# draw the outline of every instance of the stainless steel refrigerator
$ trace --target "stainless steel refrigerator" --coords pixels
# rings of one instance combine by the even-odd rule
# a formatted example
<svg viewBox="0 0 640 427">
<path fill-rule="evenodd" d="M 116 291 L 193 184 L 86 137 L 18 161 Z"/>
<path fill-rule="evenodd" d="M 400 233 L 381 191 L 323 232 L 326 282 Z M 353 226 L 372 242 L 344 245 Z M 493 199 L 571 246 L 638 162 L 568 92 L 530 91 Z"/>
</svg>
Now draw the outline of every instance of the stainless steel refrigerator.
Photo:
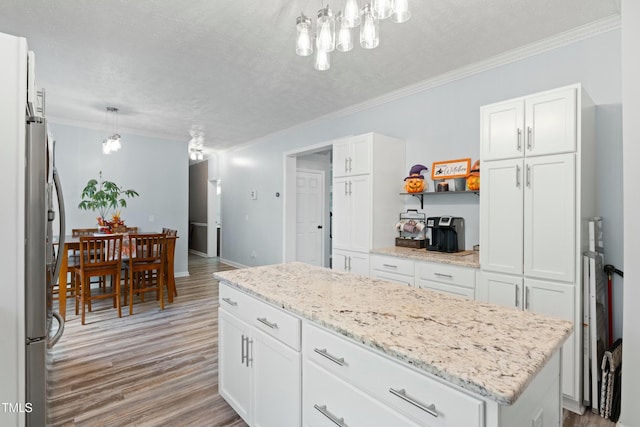
<svg viewBox="0 0 640 427">
<path fill-rule="evenodd" d="M 48 129 L 44 113 L 44 91 L 37 91 L 32 103 L 28 98 L 26 109 L 25 227 L 25 278 L 24 301 L 26 349 L 25 378 L 25 402 L 31 406 L 25 410 L 26 427 L 44 426 L 48 424 L 48 371 L 51 365 L 51 349 L 60 338 L 64 329 L 64 322 L 59 313 L 53 310 L 53 287 L 57 280 L 61 257 L 57 256 L 56 251 L 64 247 L 65 224 L 64 203 L 59 177 L 55 165 L 55 143 Z M 53 234 L 53 222 L 58 216 L 60 243 L 54 247 Z M 28 67 L 33 65 L 32 53 L 29 53 Z M 34 84 L 30 77 L 28 84 Z"/>
</svg>

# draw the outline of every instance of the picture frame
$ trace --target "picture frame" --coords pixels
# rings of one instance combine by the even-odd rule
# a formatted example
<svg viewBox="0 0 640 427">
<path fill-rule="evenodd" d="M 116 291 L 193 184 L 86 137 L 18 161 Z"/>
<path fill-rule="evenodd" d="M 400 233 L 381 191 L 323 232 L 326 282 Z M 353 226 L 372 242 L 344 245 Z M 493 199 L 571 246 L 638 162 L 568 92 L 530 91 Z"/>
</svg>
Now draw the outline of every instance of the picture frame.
<svg viewBox="0 0 640 427">
<path fill-rule="evenodd" d="M 460 159 L 441 161 L 432 163 L 431 176 L 432 180 L 443 180 L 457 178 L 466 178 L 469 174 L 471 166 L 471 158 Z"/>
</svg>

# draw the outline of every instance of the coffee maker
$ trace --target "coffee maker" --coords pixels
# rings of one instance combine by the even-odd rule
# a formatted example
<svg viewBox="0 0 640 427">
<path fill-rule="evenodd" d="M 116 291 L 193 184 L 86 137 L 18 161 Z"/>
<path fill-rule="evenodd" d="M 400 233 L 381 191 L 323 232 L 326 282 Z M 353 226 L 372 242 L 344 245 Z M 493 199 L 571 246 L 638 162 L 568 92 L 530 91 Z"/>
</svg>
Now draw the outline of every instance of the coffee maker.
<svg viewBox="0 0 640 427">
<path fill-rule="evenodd" d="M 464 219 L 459 217 L 444 216 L 440 217 L 428 217 L 426 227 L 430 230 L 431 238 L 430 243 L 426 248 L 427 250 L 451 253 L 465 250 L 465 238 Z"/>
</svg>

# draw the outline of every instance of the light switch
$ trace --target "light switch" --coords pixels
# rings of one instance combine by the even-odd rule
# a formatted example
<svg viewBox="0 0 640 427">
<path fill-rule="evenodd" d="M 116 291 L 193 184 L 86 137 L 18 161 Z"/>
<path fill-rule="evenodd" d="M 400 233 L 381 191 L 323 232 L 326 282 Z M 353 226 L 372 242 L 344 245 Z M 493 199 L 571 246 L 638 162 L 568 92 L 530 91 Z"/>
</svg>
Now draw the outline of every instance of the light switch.
<svg viewBox="0 0 640 427">
<path fill-rule="evenodd" d="M 257 190 L 251 190 L 250 193 L 250 197 L 252 200 L 256 200 L 257 198 Z"/>
</svg>

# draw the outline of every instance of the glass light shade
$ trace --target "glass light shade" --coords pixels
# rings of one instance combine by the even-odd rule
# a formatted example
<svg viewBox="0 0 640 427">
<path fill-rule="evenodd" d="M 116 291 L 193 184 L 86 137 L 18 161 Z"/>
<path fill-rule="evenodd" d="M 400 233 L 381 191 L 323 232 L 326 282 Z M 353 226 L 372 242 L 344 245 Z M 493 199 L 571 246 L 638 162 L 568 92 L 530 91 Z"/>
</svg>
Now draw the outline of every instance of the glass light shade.
<svg viewBox="0 0 640 427">
<path fill-rule="evenodd" d="M 357 0 L 347 0 L 346 5 L 345 3 L 343 22 L 350 28 L 354 28 L 361 24 L 360 11 Z"/>
<path fill-rule="evenodd" d="M 110 137 L 109 142 L 110 140 L 111 151 L 116 152 L 114 151 L 118 151 L 121 147 L 120 136 L 119 134 L 115 134 Z"/>
<path fill-rule="evenodd" d="M 311 19 L 302 14 L 296 19 L 296 29 L 297 33 L 296 42 L 296 54 L 300 56 L 310 56 L 313 52 L 313 48 L 311 34 Z"/>
<path fill-rule="evenodd" d="M 372 7 L 374 16 L 378 19 L 385 19 L 390 17 L 393 12 L 393 6 L 394 0 L 372 0 Z"/>
<path fill-rule="evenodd" d="M 316 52 L 314 67 L 316 70 L 323 71 L 329 70 L 330 66 L 330 56 L 328 52 L 321 51 L 320 49 L 317 49 Z"/>
<path fill-rule="evenodd" d="M 404 23 L 410 19 L 411 15 L 408 4 L 408 0 L 394 0 L 393 8 L 393 12 L 391 16 L 391 20 L 396 23 Z"/>
<path fill-rule="evenodd" d="M 366 4 L 362 10 L 362 21 L 360 29 L 360 44 L 362 48 L 369 49 L 373 49 L 379 45 L 379 20 L 375 18 L 370 4 Z"/>
<path fill-rule="evenodd" d="M 105 154 L 109 154 L 111 153 L 111 149 L 110 140 L 106 139 L 107 140 L 103 140 L 102 145 L 102 153 Z"/>
<path fill-rule="evenodd" d="M 335 48 L 335 21 L 332 13 L 328 6 L 318 11 L 318 16 L 316 32 L 316 46 L 317 50 L 325 52 L 332 52 Z"/>
<path fill-rule="evenodd" d="M 197 160 L 197 155 L 195 151 L 191 151 L 190 154 L 190 160 Z"/>
<path fill-rule="evenodd" d="M 353 42 L 352 38 L 351 31 L 346 22 L 344 17 L 342 17 L 339 13 L 336 19 L 336 23 L 339 29 L 337 39 L 336 48 L 338 51 L 345 52 L 350 51 L 353 47 Z"/>
</svg>

